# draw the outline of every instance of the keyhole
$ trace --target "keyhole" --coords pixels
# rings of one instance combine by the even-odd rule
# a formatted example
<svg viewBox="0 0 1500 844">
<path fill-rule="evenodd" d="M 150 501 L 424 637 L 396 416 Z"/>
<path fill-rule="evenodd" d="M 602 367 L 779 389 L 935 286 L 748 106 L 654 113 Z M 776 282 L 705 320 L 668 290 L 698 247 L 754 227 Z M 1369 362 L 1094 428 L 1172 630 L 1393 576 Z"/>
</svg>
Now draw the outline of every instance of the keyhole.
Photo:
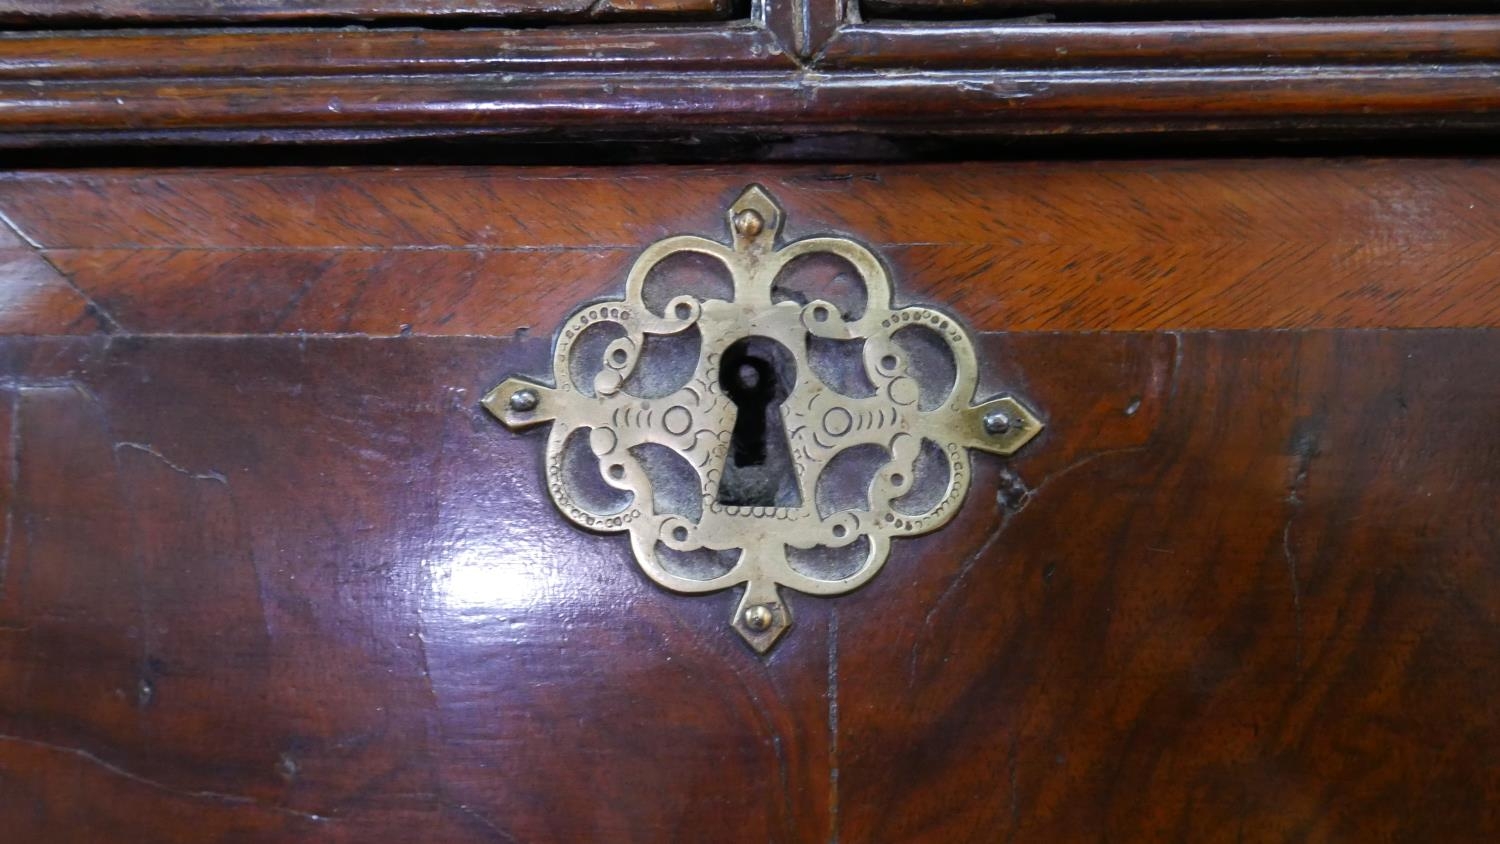
<svg viewBox="0 0 1500 844">
<path fill-rule="evenodd" d="M 721 359 L 720 386 L 736 406 L 736 417 L 718 493 L 718 502 L 729 505 L 790 507 L 801 506 L 801 496 L 780 409 L 795 383 L 795 363 L 790 353 L 780 343 L 763 337 L 749 337 L 736 342 L 727 349 Z"/>
<path fill-rule="evenodd" d="M 768 361 L 746 355 L 735 361 L 725 358 L 723 385 L 724 389 L 737 406 L 737 417 L 731 441 L 732 460 L 739 467 L 764 465 L 766 454 L 767 412 L 774 402 L 776 382 L 775 373 Z"/>
</svg>

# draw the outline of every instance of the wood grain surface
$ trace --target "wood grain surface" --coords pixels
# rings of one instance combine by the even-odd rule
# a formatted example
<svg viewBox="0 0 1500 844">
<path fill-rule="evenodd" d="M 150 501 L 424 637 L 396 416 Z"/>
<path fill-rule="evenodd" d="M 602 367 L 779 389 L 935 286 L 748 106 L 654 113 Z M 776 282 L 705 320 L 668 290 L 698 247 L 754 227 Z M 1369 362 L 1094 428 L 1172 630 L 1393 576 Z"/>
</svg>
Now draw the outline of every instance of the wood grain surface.
<svg viewBox="0 0 1500 844">
<path fill-rule="evenodd" d="M 29 80 L 135 77 L 337 76 L 352 74 L 451 74 L 537 71 L 566 72 L 719 71 L 792 68 L 796 66 L 766 29 L 744 22 L 725 24 L 685 24 L 678 26 L 623 24 L 603 28 L 555 27 L 486 30 L 482 38 L 469 31 L 404 28 L 383 29 L 219 30 L 212 29 L 103 31 L 69 39 L 54 32 L 18 32 L 5 36 L 0 54 L 0 79 Z M 1484 26 L 1450 27 L 1441 38 L 1414 23 L 1407 47 L 1430 60 L 1477 55 L 1486 43 L 1500 59 L 1500 43 L 1483 38 Z"/>
<path fill-rule="evenodd" d="M 723 210 L 749 182 L 763 183 L 788 209 L 788 236 L 847 233 L 879 249 L 907 297 L 948 305 L 978 330 L 1043 331 L 1487 327 L 1500 319 L 1500 165 L 1492 160 L 1403 159 L 1351 160 L 1286 159 L 933 165 L 571 169 L 411 168 L 337 170 L 17 172 L 0 178 L 0 212 L 14 227 L 2 289 L 13 313 L 0 318 L 0 330 L 23 333 L 93 332 L 101 325 L 129 334 L 331 333 L 509 335 L 523 329 L 547 336 L 579 301 L 616 291 L 635 256 L 649 241 L 688 231 L 723 237 Z M 529 292 L 525 309 L 513 305 L 519 290 Z"/>
<path fill-rule="evenodd" d="M 289 139 L 376 140 L 420 132 L 432 137 L 498 136 L 529 140 L 598 136 L 660 138 L 700 132 L 742 137 L 754 132 L 817 137 L 848 131 L 866 135 L 926 138 L 1078 134 L 1282 133 L 1323 129 L 1365 130 L 1372 136 L 1425 128 L 1491 131 L 1500 119 L 1500 63 L 1325 65 L 1313 73 L 1286 67 L 1179 67 L 1088 71 L 1041 69 L 887 72 L 891 69 L 830 74 L 782 71 L 718 73 L 698 77 L 663 73 L 559 73 L 434 75 L 252 78 L 167 80 L 125 78 L 0 83 L 0 142 L 15 146 L 55 145 L 69 139 L 99 144 L 126 139 L 267 142 Z"/>
<path fill-rule="evenodd" d="M 1019 388 L 1047 414 L 1049 431 L 1012 464 L 977 460 L 974 490 L 956 522 L 939 534 L 902 544 L 874 584 L 840 600 L 793 597 L 798 626 L 767 660 L 754 656 L 725 625 L 732 597 L 674 597 L 646 583 L 622 542 L 565 527 L 543 494 L 538 437 L 506 434 L 477 407 L 479 393 L 514 369 L 543 372 L 549 343 L 479 338 L 13 338 L 1 344 L 10 430 L 5 586 L 0 608 L 0 816 L 18 840 L 623 841 L 718 840 L 723 833 L 772 841 L 1186 840 L 1493 840 L 1500 745 L 1495 511 L 1500 343 L 1492 331 L 987 336 L 988 388 Z"/>
<path fill-rule="evenodd" d="M 1311 18 L 1120 22 L 967 21 L 915 25 L 902 21 L 877 21 L 840 29 L 816 56 L 822 67 L 848 69 L 908 65 L 925 69 L 991 67 L 1150 67 L 1154 65 L 1207 66 L 1234 64 L 1249 66 L 1284 66 L 1422 62 L 1459 64 L 1500 60 L 1500 16 L 1416 16 L 1359 18 L 1336 21 Z M 63 56 L 59 45 L 44 40 L 29 46 L 28 62 L 39 69 L 68 68 L 78 63 L 76 51 Z"/>
<path fill-rule="evenodd" d="M 391 4 L 413 12 L 368 29 L 270 27 L 207 28 L 189 18 L 154 28 L 122 30 L 105 18 L 62 24 L 95 29 L 45 29 L 0 34 L 0 147 L 42 149 L 119 145 L 339 144 L 438 138 L 524 142 L 649 139 L 692 152 L 709 140 L 748 155 L 787 138 L 867 142 L 890 157 L 917 141 L 1143 134 L 1177 141 L 1309 138 L 1493 135 L 1500 120 L 1500 46 L 1494 14 L 1450 14 L 1460 6 L 1426 4 L 1415 14 L 1383 16 L 1388 6 L 1320 5 L 1326 16 L 1171 20 L 1141 4 L 1142 20 L 1010 19 L 945 22 L 865 20 L 852 0 L 770 0 L 735 9 L 711 0 L 641 0 L 557 6 L 516 0 L 516 5 Z M 488 17 L 542 13 L 586 19 L 675 16 L 688 25 L 482 27 Z M 120 11 L 129 3 L 29 4 L 26 9 Z M 794 148 L 786 154 L 828 157 L 827 147 Z M 312 6 L 284 5 L 285 15 L 304 15 Z M 1493 13 L 1488 2 L 1464 9 Z"/>
<path fill-rule="evenodd" d="M 0 824 L 15 841 L 839 841 L 1492 841 L 1500 831 L 1500 520 L 1500 343 L 1493 294 L 1497 172 L 1492 161 L 1353 160 L 544 170 L 498 168 L 18 172 L 0 179 L 0 600 Z M 787 208 L 791 236 L 841 231 L 885 254 L 902 294 L 959 312 L 981 331 L 982 394 L 1013 389 L 1040 410 L 1049 427 L 1011 461 L 976 457 L 973 488 L 955 521 L 937 534 L 902 542 L 869 586 L 834 600 L 791 595 L 797 627 L 764 658 L 725 626 L 735 595 L 674 596 L 644 579 L 621 536 L 594 536 L 565 524 L 544 493 L 540 432 L 509 434 L 477 404 L 507 374 L 547 375 L 552 330 L 573 303 L 618 290 L 633 255 L 664 233 L 722 233 L 722 207 L 750 181 L 766 185 Z"/>
<path fill-rule="evenodd" d="M 440 22 L 444 17 L 479 21 L 583 21 L 628 18 L 666 18 L 680 16 L 702 20 L 726 16 L 730 4 L 724 0 L 482 0 L 244 0 L 0 0 L 0 25 L 35 27 L 46 26 L 80 26 L 111 27 L 139 25 L 174 26 L 201 24 L 325 23 L 331 21 L 380 21 L 384 20 Z"/>
<path fill-rule="evenodd" d="M 907 16 L 983 16 L 1008 17 L 1031 15 L 1045 19 L 1052 18 L 1093 20 L 1234 19 L 1324 16 L 1413 15 L 1470 12 L 1494 12 L 1493 0 L 862 0 L 862 7 L 874 15 Z"/>
</svg>

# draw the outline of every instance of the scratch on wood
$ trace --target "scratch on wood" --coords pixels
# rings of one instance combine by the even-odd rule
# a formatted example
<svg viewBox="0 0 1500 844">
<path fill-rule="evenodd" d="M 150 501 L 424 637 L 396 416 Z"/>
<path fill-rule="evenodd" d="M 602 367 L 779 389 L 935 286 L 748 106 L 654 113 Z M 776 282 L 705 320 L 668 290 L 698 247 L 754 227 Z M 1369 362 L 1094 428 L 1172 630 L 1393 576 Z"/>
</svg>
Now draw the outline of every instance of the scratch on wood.
<svg viewBox="0 0 1500 844">
<path fill-rule="evenodd" d="M 795 831 L 796 813 L 793 805 L 790 788 L 789 764 L 786 756 L 783 739 L 779 732 L 773 730 L 771 737 L 777 762 L 785 819 L 790 826 L 789 831 Z"/>
<path fill-rule="evenodd" d="M 1181 372 L 1184 356 L 1184 342 L 1183 331 L 1170 331 L 1169 335 L 1173 340 L 1173 354 L 1171 371 L 1169 377 L 1169 386 L 1167 400 L 1168 405 L 1173 404 L 1178 394 L 1179 384 L 1179 376 Z"/>
<path fill-rule="evenodd" d="M 102 413 L 106 413 L 107 410 L 100 396 L 84 383 L 74 380 L 68 379 L 63 386 L 73 390 L 93 404 L 99 407 Z M 45 388 L 53 388 L 49 386 Z"/>
<path fill-rule="evenodd" d="M 975 552 L 967 556 L 949 584 L 933 603 L 919 629 L 919 639 L 913 643 L 908 673 L 911 682 L 915 685 L 920 649 L 920 637 L 931 630 L 934 618 L 967 578 L 975 564 L 982 559 L 1001 537 L 1014 518 L 1047 487 L 1060 478 L 1090 463 L 1108 457 L 1145 451 L 1149 446 L 1142 445 L 1103 450 L 1085 455 L 1043 478 L 1036 486 L 1019 493 L 1014 489 L 999 491 L 996 502 L 1002 504 L 999 522 Z M 1021 483 L 1017 475 L 1009 485 L 1014 486 Z"/>
<path fill-rule="evenodd" d="M 457 803 L 452 805 L 465 815 L 474 819 L 488 830 L 493 833 L 497 840 L 503 841 L 509 844 L 519 844 L 518 839 L 498 826 L 487 817 L 466 804 Z"/>
<path fill-rule="evenodd" d="M 140 775 L 103 759 L 85 750 L 12 735 L 0 735 L 0 742 L 32 747 L 55 753 L 68 755 L 96 766 L 109 773 L 119 777 L 168 794 L 194 799 L 253 807 L 320 823 L 333 819 L 329 817 L 273 804 L 268 804 L 249 796 L 202 790 L 180 789 Z"/>
<path fill-rule="evenodd" d="M 247 556 L 251 570 L 256 582 L 256 597 L 257 605 L 268 647 L 275 638 L 268 609 L 271 603 L 267 598 L 268 587 L 253 541 L 245 544 Z M 233 511 L 238 512 L 239 506 L 232 488 L 228 493 Z"/>
<path fill-rule="evenodd" d="M 159 451 L 149 444 L 130 442 L 118 442 L 112 447 L 117 454 L 122 449 L 128 448 L 146 453 L 156 458 L 176 472 L 198 480 L 210 480 L 228 486 L 228 480 L 225 475 L 215 470 L 202 473 L 196 473 L 174 462 L 166 457 Z"/>
<path fill-rule="evenodd" d="M 297 289 L 274 315 L 269 324 L 276 329 L 281 329 L 284 323 L 296 310 L 301 303 L 316 285 L 317 275 L 310 274 Z"/>
<path fill-rule="evenodd" d="M 21 440 L 20 400 L 22 392 L 18 389 L 11 391 L 10 402 L 10 428 L 8 440 L 8 481 L 5 492 L 6 496 L 3 545 L 0 545 L 0 590 L 3 590 L 7 577 L 14 539 L 15 522 L 14 518 L 19 488 Z"/>
<path fill-rule="evenodd" d="M 1298 508 L 1294 506 L 1285 523 L 1282 536 L 1283 554 L 1287 565 L 1292 595 L 1296 636 L 1295 651 L 1295 663 L 1300 670 L 1303 663 L 1303 639 L 1304 633 L 1300 597 L 1299 575 L 1296 556 L 1291 545 L 1291 531 Z"/>
<path fill-rule="evenodd" d="M 1290 582 L 1296 638 L 1295 649 L 1295 660 L 1298 668 L 1302 668 L 1304 656 L 1304 624 L 1301 602 L 1298 560 L 1292 544 L 1292 532 L 1295 520 L 1302 510 L 1303 497 L 1312 461 L 1316 455 L 1317 449 L 1315 438 L 1300 434 L 1294 439 L 1293 450 L 1297 460 L 1285 500 L 1288 510 L 1282 533 L 1282 550 Z"/>
<path fill-rule="evenodd" d="M 3 543 L 0 543 L 0 589 L 4 586 L 13 548 L 15 524 L 14 517 L 19 486 L 22 435 L 20 417 L 20 407 L 23 394 L 29 390 L 72 389 L 96 405 L 100 404 L 98 396 L 85 385 L 71 379 L 35 379 L 29 380 L 11 379 L 0 383 L 11 391 L 8 472 L 8 485 L 6 494 Z"/>
<path fill-rule="evenodd" d="M 830 821 L 829 843 L 835 844 L 839 843 L 839 725 L 838 680 L 838 632 L 836 608 L 830 608 L 829 628 L 828 679 L 827 693 L 830 771 L 829 783 Z"/>
<path fill-rule="evenodd" d="M 1012 724 L 1008 752 L 1008 758 L 1007 762 L 1009 786 L 1009 811 L 1010 819 L 1013 825 L 1018 824 L 1020 820 L 1018 778 L 1018 755 L 1016 726 Z"/>
<path fill-rule="evenodd" d="M 440 705 L 434 689 L 426 643 L 425 626 L 423 622 L 420 608 L 419 607 L 417 630 L 413 635 L 416 640 L 419 660 L 425 682 L 429 707 L 435 716 L 440 710 Z"/>
<path fill-rule="evenodd" d="M 966 557 L 956 574 L 925 615 L 918 637 L 930 630 L 932 621 L 951 595 L 955 594 L 958 586 L 966 579 L 972 568 L 1000 538 L 1010 521 L 1012 513 L 1008 511 L 1003 511 L 995 528 L 974 552 Z M 920 650 L 918 643 L 914 641 L 909 664 L 909 683 L 915 686 Z"/>
</svg>

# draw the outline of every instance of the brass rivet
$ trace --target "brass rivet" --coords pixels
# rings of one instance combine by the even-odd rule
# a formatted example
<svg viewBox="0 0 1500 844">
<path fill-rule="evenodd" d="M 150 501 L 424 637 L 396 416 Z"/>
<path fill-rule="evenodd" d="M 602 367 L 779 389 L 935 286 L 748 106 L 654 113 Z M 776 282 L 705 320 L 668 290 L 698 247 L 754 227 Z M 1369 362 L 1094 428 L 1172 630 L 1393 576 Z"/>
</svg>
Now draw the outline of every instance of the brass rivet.
<svg viewBox="0 0 1500 844">
<path fill-rule="evenodd" d="M 986 432 L 992 435 L 998 435 L 1006 433 L 1014 426 L 1019 427 L 1008 415 L 1000 411 L 995 411 L 984 417 L 984 427 Z"/>
<path fill-rule="evenodd" d="M 535 390 L 525 389 L 513 393 L 508 404 L 512 410 L 518 412 L 529 412 L 535 410 L 539 403 L 539 396 Z"/>
<path fill-rule="evenodd" d="M 764 221 L 760 214 L 753 210 L 745 210 L 736 215 L 734 222 L 735 231 L 742 237 L 753 238 L 762 232 L 764 225 Z"/>
<path fill-rule="evenodd" d="M 774 619 L 771 609 L 766 605 L 756 605 L 747 609 L 744 614 L 744 624 L 753 631 L 762 632 L 769 629 Z"/>
</svg>

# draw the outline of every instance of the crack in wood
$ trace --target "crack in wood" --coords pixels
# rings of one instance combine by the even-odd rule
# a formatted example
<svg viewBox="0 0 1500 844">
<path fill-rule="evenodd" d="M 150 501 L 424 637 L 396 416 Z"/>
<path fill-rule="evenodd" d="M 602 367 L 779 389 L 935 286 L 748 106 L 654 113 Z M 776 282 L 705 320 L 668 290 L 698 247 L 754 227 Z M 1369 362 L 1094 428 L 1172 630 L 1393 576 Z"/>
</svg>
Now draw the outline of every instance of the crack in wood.
<svg viewBox="0 0 1500 844">
<path fill-rule="evenodd" d="M 68 755 L 97 767 L 111 774 L 168 794 L 192 799 L 218 802 L 250 807 L 321 823 L 335 819 L 330 817 L 274 804 L 269 804 L 250 796 L 205 790 L 194 790 L 175 787 L 133 772 L 126 768 L 108 761 L 85 749 L 61 745 L 41 740 L 0 733 L 0 742 L 31 747 L 51 752 Z"/>
<path fill-rule="evenodd" d="M 126 441 L 113 443 L 112 449 L 117 454 L 123 449 L 130 449 L 151 455 L 176 472 L 196 480 L 205 480 L 214 481 L 226 486 L 230 485 L 228 479 L 223 473 L 211 469 L 207 472 L 198 473 L 186 468 L 163 455 L 159 450 L 149 444 Z"/>
</svg>

